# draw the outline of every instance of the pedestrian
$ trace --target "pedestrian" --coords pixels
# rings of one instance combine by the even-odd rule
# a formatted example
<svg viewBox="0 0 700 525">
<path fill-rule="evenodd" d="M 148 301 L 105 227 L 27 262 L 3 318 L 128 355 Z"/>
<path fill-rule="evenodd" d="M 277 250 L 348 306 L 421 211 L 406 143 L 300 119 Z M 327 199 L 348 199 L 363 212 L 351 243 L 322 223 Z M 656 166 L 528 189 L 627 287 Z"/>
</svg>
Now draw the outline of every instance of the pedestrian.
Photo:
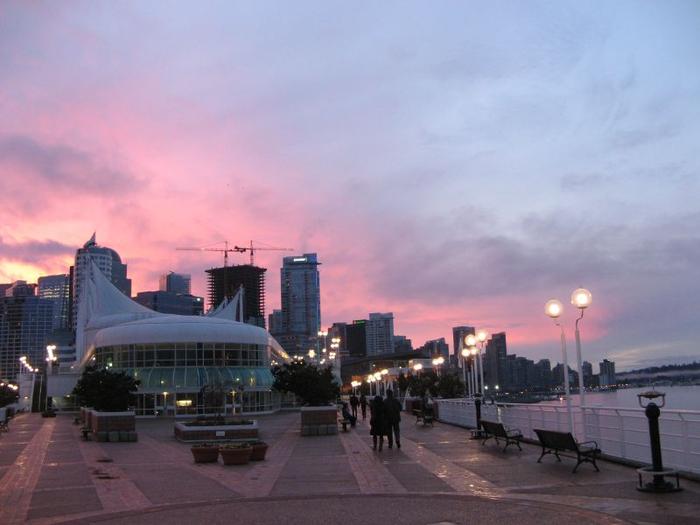
<svg viewBox="0 0 700 525">
<path fill-rule="evenodd" d="M 357 409 L 359 404 L 359 400 L 355 394 L 353 393 L 350 398 L 350 405 L 352 414 L 356 419 L 357 417 Z"/>
<path fill-rule="evenodd" d="M 362 416 L 363 421 L 366 420 L 367 400 L 364 394 L 365 393 L 362 393 L 359 400 Z"/>
<path fill-rule="evenodd" d="M 380 452 L 383 448 L 384 436 L 387 435 L 388 425 L 384 403 L 381 397 L 377 394 L 371 402 L 370 433 L 373 437 L 373 450 L 377 450 L 377 445 Z"/>
<path fill-rule="evenodd" d="M 386 398 L 384 401 L 385 410 L 387 418 L 387 429 L 388 447 L 392 448 L 394 439 L 398 448 L 401 449 L 400 436 L 400 426 L 401 416 L 400 416 L 402 408 L 401 404 L 393 395 L 393 391 L 389 388 L 386 393 Z"/>
<path fill-rule="evenodd" d="M 341 411 L 343 419 L 350 421 L 351 427 L 355 427 L 357 419 L 356 415 L 352 415 L 348 409 L 348 403 L 343 402 L 342 405 L 342 409 Z"/>
</svg>

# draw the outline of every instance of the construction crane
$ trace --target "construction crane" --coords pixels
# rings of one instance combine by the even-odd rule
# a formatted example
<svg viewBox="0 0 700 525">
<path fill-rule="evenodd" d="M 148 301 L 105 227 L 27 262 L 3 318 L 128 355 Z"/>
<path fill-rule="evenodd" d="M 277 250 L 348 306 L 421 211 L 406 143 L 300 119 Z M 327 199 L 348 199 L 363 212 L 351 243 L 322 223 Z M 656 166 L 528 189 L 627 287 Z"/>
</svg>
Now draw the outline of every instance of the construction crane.
<svg viewBox="0 0 700 525">
<path fill-rule="evenodd" d="M 295 251 L 291 248 L 269 247 L 264 247 L 254 246 L 251 239 L 249 247 L 234 246 L 233 251 L 239 253 L 243 253 L 247 251 L 250 253 L 250 265 L 254 267 L 254 255 L 255 251 Z"/>
<path fill-rule="evenodd" d="M 201 248 L 191 248 L 187 247 L 183 248 L 175 248 L 179 251 L 210 251 L 223 253 L 224 259 L 224 267 L 228 267 L 228 253 L 241 253 L 250 252 L 250 265 L 254 267 L 254 253 L 261 250 L 268 251 L 295 251 L 290 248 L 266 247 L 262 247 L 254 246 L 252 239 L 249 246 L 242 247 L 237 245 L 230 249 L 229 246 L 228 241 L 224 241 L 225 247 L 223 248 L 211 248 L 207 247 Z"/>
</svg>

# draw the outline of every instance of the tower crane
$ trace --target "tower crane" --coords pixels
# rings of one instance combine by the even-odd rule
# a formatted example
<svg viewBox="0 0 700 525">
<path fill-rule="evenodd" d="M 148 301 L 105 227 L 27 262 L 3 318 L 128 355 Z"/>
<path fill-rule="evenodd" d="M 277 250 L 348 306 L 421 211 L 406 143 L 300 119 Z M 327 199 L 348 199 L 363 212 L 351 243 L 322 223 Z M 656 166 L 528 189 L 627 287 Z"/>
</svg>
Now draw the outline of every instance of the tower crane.
<svg viewBox="0 0 700 525">
<path fill-rule="evenodd" d="M 245 247 L 238 246 L 234 246 L 233 251 L 239 253 L 243 253 L 248 251 L 250 255 L 250 265 L 254 267 L 254 255 L 255 251 L 295 251 L 291 248 L 269 247 L 264 247 L 254 246 L 253 242 L 251 239 L 249 246 Z"/>
<path fill-rule="evenodd" d="M 179 251 L 209 251 L 223 253 L 224 259 L 224 267 L 228 267 L 228 253 L 242 253 L 249 252 L 250 256 L 250 265 L 254 267 L 254 253 L 257 251 L 295 251 L 290 248 L 268 247 L 263 247 L 255 246 L 251 239 L 249 246 L 239 246 L 235 245 L 230 249 L 228 241 L 224 241 L 224 248 L 211 248 L 207 247 L 201 248 L 193 248 L 187 247 L 175 248 Z"/>
</svg>

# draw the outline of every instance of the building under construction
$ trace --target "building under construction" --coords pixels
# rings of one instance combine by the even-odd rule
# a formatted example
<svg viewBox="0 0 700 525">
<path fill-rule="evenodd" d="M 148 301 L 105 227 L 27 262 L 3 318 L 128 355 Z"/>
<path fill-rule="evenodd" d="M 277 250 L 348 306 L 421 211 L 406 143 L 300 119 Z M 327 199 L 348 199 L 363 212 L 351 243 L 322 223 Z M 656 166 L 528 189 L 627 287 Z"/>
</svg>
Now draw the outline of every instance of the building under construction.
<svg viewBox="0 0 700 525">
<path fill-rule="evenodd" d="M 265 275 L 266 269 L 251 265 L 237 265 L 210 269 L 205 271 L 208 275 L 208 299 L 210 307 L 216 307 L 226 298 L 232 298 L 240 287 L 244 287 L 244 307 L 243 318 L 248 323 L 265 328 Z"/>
</svg>

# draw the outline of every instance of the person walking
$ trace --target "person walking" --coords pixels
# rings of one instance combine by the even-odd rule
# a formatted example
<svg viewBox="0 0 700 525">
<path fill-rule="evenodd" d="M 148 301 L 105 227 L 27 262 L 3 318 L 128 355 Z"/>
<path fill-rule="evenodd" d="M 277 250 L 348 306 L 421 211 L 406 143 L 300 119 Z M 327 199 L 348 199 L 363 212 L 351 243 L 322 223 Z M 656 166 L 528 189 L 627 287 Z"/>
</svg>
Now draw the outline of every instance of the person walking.
<svg viewBox="0 0 700 525">
<path fill-rule="evenodd" d="M 356 419 L 358 414 L 357 409 L 359 404 L 359 400 L 355 394 L 353 393 L 350 397 L 349 402 L 350 400 L 350 405 L 352 414 Z"/>
<path fill-rule="evenodd" d="M 377 450 L 377 445 L 380 452 L 383 448 L 384 436 L 387 435 L 388 423 L 384 403 L 381 397 L 378 395 L 372 400 L 370 408 L 371 412 L 370 421 L 370 433 L 373 437 L 373 450 Z"/>
<path fill-rule="evenodd" d="M 394 439 L 398 448 L 401 448 L 400 438 L 401 404 L 393 395 L 393 391 L 389 388 L 386 393 L 386 398 L 384 401 L 385 411 L 387 418 L 387 433 L 388 447 L 392 448 Z"/>
<path fill-rule="evenodd" d="M 362 393 L 359 400 L 362 416 L 363 421 L 366 420 L 367 400 L 364 394 L 365 393 Z"/>
</svg>

